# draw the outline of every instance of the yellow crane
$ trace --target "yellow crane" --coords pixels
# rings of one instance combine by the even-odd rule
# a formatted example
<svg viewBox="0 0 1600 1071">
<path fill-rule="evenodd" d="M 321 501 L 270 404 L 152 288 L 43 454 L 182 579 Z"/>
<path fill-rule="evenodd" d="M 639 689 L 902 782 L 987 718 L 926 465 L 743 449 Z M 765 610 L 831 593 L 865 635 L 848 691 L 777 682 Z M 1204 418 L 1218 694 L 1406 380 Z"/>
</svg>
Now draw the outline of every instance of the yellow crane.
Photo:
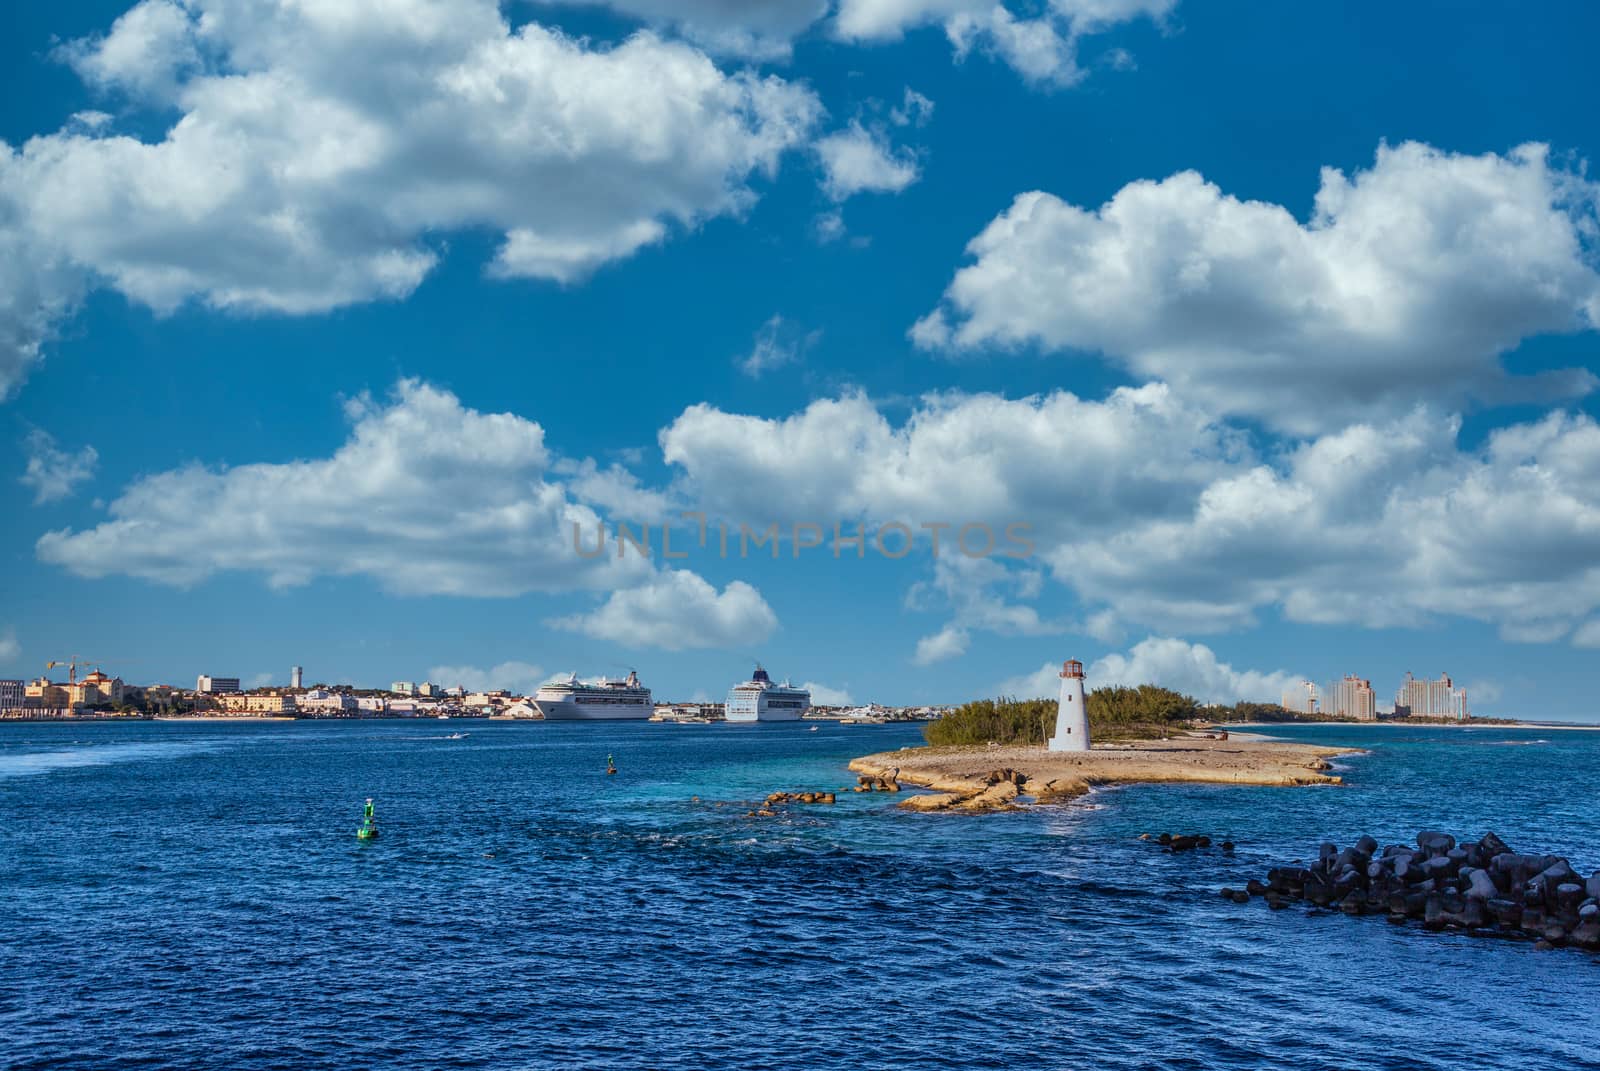
<svg viewBox="0 0 1600 1071">
<path fill-rule="evenodd" d="M 78 656 L 63 660 L 51 660 L 46 663 L 47 670 L 66 665 L 69 669 L 69 684 L 76 684 L 76 671 L 80 665 L 86 667 L 93 665 L 98 669 L 101 664 L 101 660 L 92 660 Z"/>
</svg>

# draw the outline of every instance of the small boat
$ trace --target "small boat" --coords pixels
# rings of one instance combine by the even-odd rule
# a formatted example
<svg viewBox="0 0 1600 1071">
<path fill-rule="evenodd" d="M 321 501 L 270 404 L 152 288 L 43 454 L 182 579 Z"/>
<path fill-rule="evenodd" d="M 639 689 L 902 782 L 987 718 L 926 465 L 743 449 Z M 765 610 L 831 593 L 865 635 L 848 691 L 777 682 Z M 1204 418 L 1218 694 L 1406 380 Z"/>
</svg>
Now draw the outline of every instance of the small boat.
<svg viewBox="0 0 1600 1071">
<path fill-rule="evenodd" d="M 819 731 L 819 726 L 814 725 L 809 728 L 809 732 L 815 732 Z"/>
<path fill-rule="evenodd" d="M 448 735 L 445 739 L 456 740 L 465 739 L 469 734 L 462 732 L 455 732 Z"/>
</svg>

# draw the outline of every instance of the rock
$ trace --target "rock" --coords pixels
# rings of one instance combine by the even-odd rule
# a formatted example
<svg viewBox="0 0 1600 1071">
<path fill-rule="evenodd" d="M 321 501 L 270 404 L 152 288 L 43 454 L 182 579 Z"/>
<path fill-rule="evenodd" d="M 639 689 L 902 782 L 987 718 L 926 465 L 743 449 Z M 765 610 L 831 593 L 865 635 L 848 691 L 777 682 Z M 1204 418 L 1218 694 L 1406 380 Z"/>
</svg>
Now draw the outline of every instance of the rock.
<svg viewBox="0 0 1600 1071">
<path fill-rule="evenodd" d="M 1586 893 L 1590 898 L 1600 899 L 1600 871 L 1596 871 L 1586 882 Z"/>
<path fill-rule="evenodd" d="M 1377 841 L 1373 838 L 1367 835 L 1362 835 L 1356 842 L 1356 849 L 1369 857 L 1377 851 L 1378 845 Z"/>
<path fill-rule="evenodd" d="M 1232 888 L 1224 887 L 1220 890 L 1220 894 L 1223 899 L 1232 900 L 1235 892 Z"/>
<path fill-rule="evenodd" d="M 1463 873 L 1468 883 L 1467 895 L 1486 901 L 1499 895 L 1498 889 L 1486 870 L 1480 869 L 1472 869 Z"/>
<path fill-rule="evenodd" d="M 1455 838 L 1448 834 L 1435 831 L 1421 831 L 1416 838 L 1416 844 L 1431 855 L 1435 854 L 1442 855 L 1453 849 L 1456 845 Z"/>
<path fill-rule="evenodd" d="M 1220 846 L 1222 851 L 1231 853 L 1236 849 L 1233 841 L 1223 841 Z"/>
<path fill-rule="evenodd" d="M 1242 891 L 1232 891 L 1231 898 L 1236 904 L 1247 904 L 1250 898 L 1248 892 Z"/>
<path fill-rule="evenodd" d="M 1573 942 L 1583 948 L 1590 949 L 1600 947 L 1600 919 L 1589 918 L 1573 929 L 1570 936 Z"/>
<path fill-rule="evenodd" d="M 904 809 L 923 812 L 928 812 L 944 810 L 961 801 L 962 797 L 955 793 L 912 794 L 901 801 L 899 806 Z"/>
</svg>

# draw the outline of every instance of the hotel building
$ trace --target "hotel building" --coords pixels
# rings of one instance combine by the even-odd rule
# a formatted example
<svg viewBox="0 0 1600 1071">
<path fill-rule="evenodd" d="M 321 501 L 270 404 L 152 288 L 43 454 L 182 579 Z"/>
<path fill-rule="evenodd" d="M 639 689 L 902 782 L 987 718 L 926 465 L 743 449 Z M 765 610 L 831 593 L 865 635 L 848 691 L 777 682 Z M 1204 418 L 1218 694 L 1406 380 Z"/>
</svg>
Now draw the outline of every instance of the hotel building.
<svg viewBox="0 0 1600 1071">
<path fill-rule="evenodd" d="M 1369 680 L 1346 674 L 1343 679 L 1332 683 L 1328 688 L 1326 701 L 1323 709 L 1325 713 L 1341 717 L 1348 717 L 1366 721 L 1377 721 L 1375 694 Z"/>
<path fill-rule="evenodd" d="M 1443 717 L 1464 721 L 1470 716 L 1465 688 L 1457 689 L 1448 675 L 1443 673 L 1438 680 L 1417 680 L 1409 671 L 1395 699 L 1397 709 L 1404 706 L 1412 716 Z"/>
</svg>

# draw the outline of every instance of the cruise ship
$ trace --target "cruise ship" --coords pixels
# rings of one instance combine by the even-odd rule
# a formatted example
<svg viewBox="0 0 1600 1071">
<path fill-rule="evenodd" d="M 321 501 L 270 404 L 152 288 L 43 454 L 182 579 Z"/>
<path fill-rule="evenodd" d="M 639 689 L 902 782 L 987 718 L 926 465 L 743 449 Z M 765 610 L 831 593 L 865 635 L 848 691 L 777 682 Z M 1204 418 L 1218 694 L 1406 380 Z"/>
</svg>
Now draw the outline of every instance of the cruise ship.
<svg viewBox="0 0 1600 1071">
<path fill-rule="evenodd" d="M 798 720 L 810 707 L 810 693 L 803 688 L 792 686 L 787 680 L 781 684 L 774 684 L 765 670 L 757 664 L 751 680 L 733 686 L 727 698 L 725 713 L 727 722 L 769 722 Z"/>
<path fill-rule="evenodd" d="M 641 685 L 635 672 L 631 671 L 625 680 L 613 681 L 603 677 L 596 682 L 584 682 L 573 673 L 565 679 L 550 681 L 540 687 L 532 699 L 532 705 L 548 720 L 646 720 L 653 714 L 654 708 L 651 691 Z"/>
</svg>

